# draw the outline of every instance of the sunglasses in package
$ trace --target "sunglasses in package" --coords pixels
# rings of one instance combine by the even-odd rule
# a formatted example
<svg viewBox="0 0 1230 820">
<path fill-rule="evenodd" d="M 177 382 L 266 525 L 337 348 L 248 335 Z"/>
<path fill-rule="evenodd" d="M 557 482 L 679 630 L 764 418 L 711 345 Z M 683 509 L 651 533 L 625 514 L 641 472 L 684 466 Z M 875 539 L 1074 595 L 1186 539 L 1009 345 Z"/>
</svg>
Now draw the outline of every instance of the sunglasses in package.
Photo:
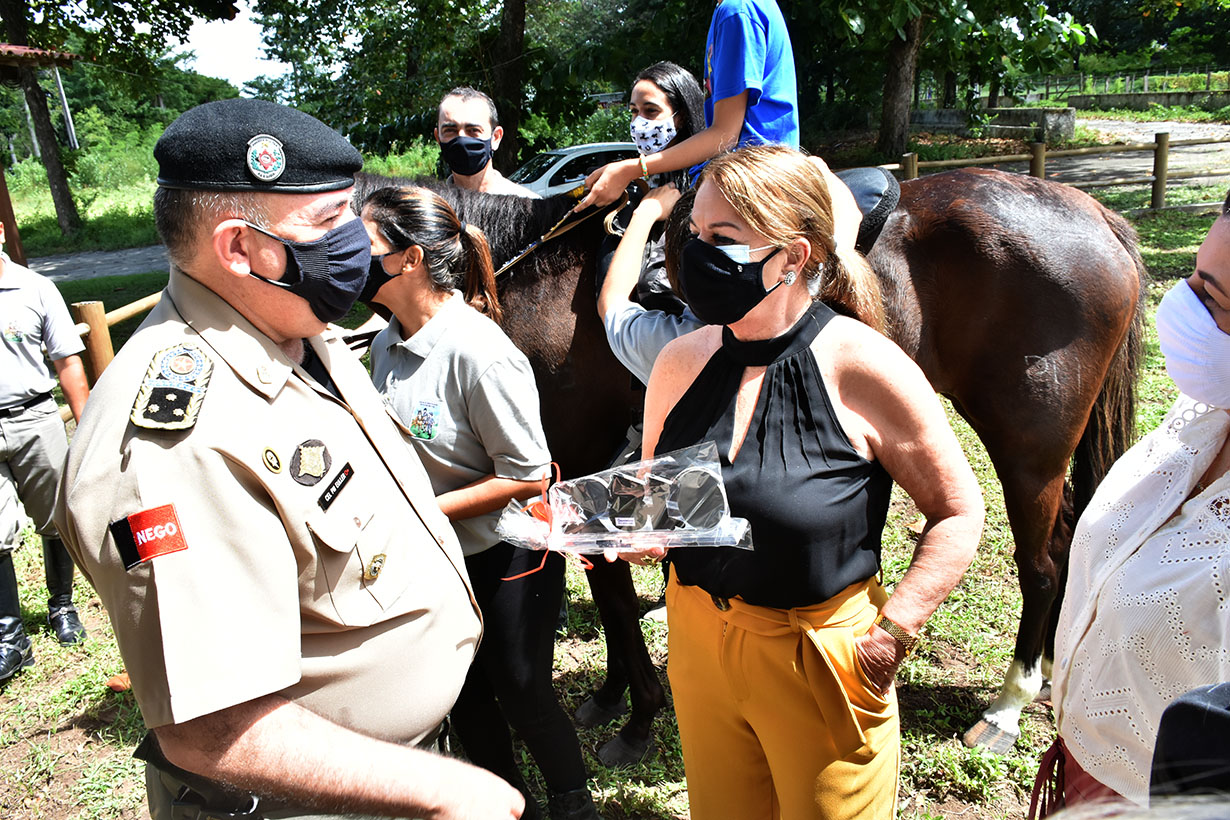
<svg viewBox="0 0 1230 820">
<path fill-rule="evenodd" d="M 715 443 L 708 441 L 684 449 L 552 485 L 545 495 L 529 502 L 511 501 L 502 513 L 496 533 L 505 540 L 522 548 L 591 553 L 612 549 L 701 546 L 752 548 L 749 522 L 730 515 Z"/>
</svg>

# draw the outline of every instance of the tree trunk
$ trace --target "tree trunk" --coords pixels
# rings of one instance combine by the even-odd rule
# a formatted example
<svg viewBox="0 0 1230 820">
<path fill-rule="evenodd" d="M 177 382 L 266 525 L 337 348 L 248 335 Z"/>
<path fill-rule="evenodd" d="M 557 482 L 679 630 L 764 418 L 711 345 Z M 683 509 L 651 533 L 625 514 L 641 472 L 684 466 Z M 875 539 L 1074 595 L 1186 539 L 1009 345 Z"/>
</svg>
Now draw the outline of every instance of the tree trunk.
<svg viewBox="0 0 1230 820">
<path fill-rule="evenodd" d="M 989 86 L 987 108 L 995 108 L 999 106 L 1000 81 L 998 77 L 992 77 Z"/>
<path fill-rule="evenodd" d="M 22 68 L 20 72 L 21 82 L 31 113 L 42 156 L 42 161 L 47 173 L 49 190 L 52 198 L 61 231 L 66 237 L 76 233 L 82 224 L 68 185 L 67 175 L 59 156 L 59 150 L 44 92 L 39 85 L 34 70 Z"/>
<path fill-rule="evenodd" d="M 921 37 L 922 17 L 909 20 L 904 28 L 905 39 L 895 38 L 889 49 L 887 70 L 884 84 L 880 130 L 877 149 L 881 155 L 894 158 L 904 153 L 908 143 L 910 103 Z"/>
<path fill-rule="evenodd" d="M 939 107 L 943 109 L 952 109 L 956 107 L 957 103 L 957 76 L 954 71 L 948 70 L 944 75 L 942 97 L 941 103 Z"/>
<path fill-rule="evenodd" d="M 519 123 L 523 100 L 522 90 L 524 69 L 523 57 L 526 9 L 525 0 L 505 0 L 502 10 L 500 32 L 492 52 L 492 65 L 494 77 L 493 95 L 504 131 L 504 136 L 499 150 L 494 159 L 497 168 L 503 172 L 511 171 L 519 165 L 521 146 L 519 135 Z"/>
<path fill-rule="evenodd" d="M 41 151 L 41 158 L 47 173 L 49 190 L 52 198 L 61 232 L 66 236 L 76 233 L 80 228 L 82 223 L 69 188 L 66 172 L 60 160 L 58 147 L 45 94 L 39 85 L 34 68 L 20 67 L 19 78 L 30 113 L 37 143 Z M 0 0 L 0 19 L 4 24 L 10 44 L 28 46 L 28 16 L 30 12 L 28 5 L 20 0 Z"/>
</svg>

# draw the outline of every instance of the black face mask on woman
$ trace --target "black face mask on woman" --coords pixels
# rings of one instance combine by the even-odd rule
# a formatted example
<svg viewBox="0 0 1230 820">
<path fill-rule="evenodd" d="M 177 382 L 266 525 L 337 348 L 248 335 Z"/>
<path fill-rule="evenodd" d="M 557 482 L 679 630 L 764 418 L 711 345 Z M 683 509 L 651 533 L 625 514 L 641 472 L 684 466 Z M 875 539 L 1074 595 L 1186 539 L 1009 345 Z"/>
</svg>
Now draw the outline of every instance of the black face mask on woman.
<svg viewBox="0 0 1230 820">
<path fill-rule="evenodd" d="M 364 288 L 368 276 L 370 261 L 370 239 L 361 220 L 354 219 L 311 241 L 297 241 L 284 238 L 249 222 L 249 227 L 282 243 L 286 250 L 286 270 L 280 280 L 273 280 L 251 271 L 250 276 L 303 298 L 320 321 L 328 323 L 341 319 L 351 308 Z"/>
<path fill-rule="evenodd" d="M 755 262 L 739 262 L 731 258 L 721 247 L 712 245 L 698 238 L 686 242 L 681 252 L 680 269 L 680 282 L 684 298 L 692 312 L 705 324 L 728 325 L 741 319 L 779 286 L 781 282 L 766 290 L 763 285 L 762 268 L 781 248 L 776 248 L 763 259 Z"/>
<path fill-rule="evenodd" d="M 480 172 L 490 162 L 493 150 L 491 137 L 485 140 L 461 135 L 441 145 L 441 155 L 454 175 L 471 176 Z"/>
</svg>

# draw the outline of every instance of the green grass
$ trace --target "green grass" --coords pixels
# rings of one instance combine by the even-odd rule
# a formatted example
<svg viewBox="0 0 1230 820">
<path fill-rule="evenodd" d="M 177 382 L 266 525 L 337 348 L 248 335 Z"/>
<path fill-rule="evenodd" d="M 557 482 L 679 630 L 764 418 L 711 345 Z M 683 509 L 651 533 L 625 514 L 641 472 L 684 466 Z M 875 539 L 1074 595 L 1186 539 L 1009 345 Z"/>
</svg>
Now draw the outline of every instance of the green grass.
<svg viewBox="0 0 1230 820">
<path fill-rule="evenodd" d="M 60 231 L 51 197 L 45 188 L 35 188 L 26 193 L 13 192 L 13 203 L 23 247 L 27 256 L 32 257 L 91 250 L 112 250 L 153 245 L 159 242 L 153 223 L 152 202 L 154 183 L 148 179 L 141 179 L 104 191 L 88 189 L 78 194 L 78 205 L 84 224 L 81 231 L 67 239 Z M 81 207 L 85 200 L 89 207 Z"/>
<path fill-rule="evenodd" d="M 1144 111 L 1120 108 L 1110 109 L 1079 109 L 1076 116 L 1083 118 L 1096 119 L 1123 120 L 1137 122 L 1170 121 L 1197 123 L 1230 123 L 1230 106 L 1212 111 L 1190 106 L 1165 106 L 1154 104 L 1148 109 Z"/>
</svg>

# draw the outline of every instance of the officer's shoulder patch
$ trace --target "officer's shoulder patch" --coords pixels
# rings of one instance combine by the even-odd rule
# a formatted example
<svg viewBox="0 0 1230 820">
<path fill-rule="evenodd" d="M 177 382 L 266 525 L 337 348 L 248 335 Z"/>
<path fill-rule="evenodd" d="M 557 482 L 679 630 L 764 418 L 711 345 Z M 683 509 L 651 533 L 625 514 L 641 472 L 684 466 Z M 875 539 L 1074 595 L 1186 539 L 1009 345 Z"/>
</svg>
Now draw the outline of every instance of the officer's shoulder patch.
<svg viewBox="0 0 1230 820">
<path fill-rule="evenodd" d="M 157 352 L 150 364 L 137 395 L 130 417 L 133 424 L 143 428 L 173 430 L 188 429 L 195 424 L 212 374 L 213 362 L 195 343 L 184 342 Z"/>
</svg>

